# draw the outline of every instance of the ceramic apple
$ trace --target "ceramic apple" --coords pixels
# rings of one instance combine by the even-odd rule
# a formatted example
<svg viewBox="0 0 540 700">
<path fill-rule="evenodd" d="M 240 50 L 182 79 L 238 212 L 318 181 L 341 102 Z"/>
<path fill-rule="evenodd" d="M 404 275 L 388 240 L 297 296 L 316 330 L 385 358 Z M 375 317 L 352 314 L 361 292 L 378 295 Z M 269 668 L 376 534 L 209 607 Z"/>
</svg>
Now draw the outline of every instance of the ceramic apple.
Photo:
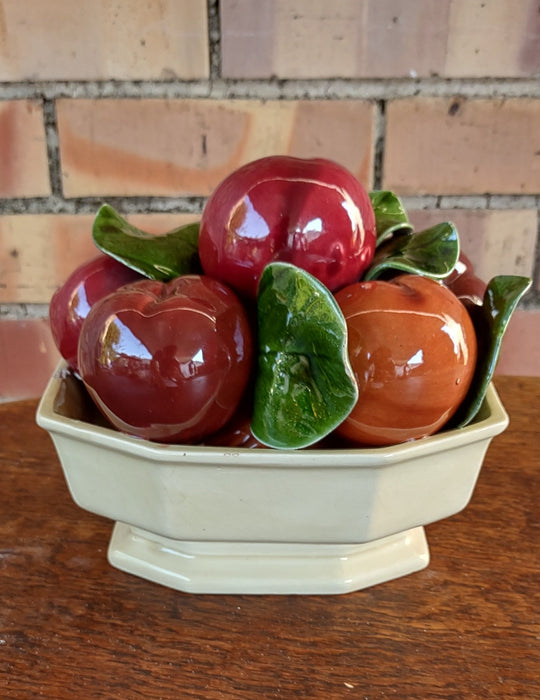
<svg viewBox="0 0 540 700">
<path fill-rule="evenodd" d="M 195 442 L 222 428 L 232 416 L 240 402 L 251 371 L 252 343 L 250 328 L 244 308 L 233 291 L 219 282 L 204 276 L 186 275 L 168 283 L 146 280 L 122 287 L 93 306 L 83 325 L 79 341 L 78 361 L 81 378 L 98 407 L 109 421 L 121 431 L 150 440 L 164 442 Z"/>
<path fill-rule="evenodd" d="M 60 353 L 74 371 L 78 371 L 77 358 L 78 339 L 83 322 L 95 302 L 124 285 L 142 279 L 143 276 L 107 255 L 100 255 L 74 270 L 65 282 L 54 294 L 50 302 L 49 313 L 50 326 L 53 338 Z"/>
<path fill-rule="evenodd" d="M 478 306 L 482 305 L 487 284 L 475 274 L 474 267 L 472 263 L 466 255 L 461 250 L 458 261 L 452 273 L 444 280 L 444 284 L 467 306 L 473 305 Z"/>
<path fill-rule="evenodd" d="M 444 426 L 456 411 L 467 393 L 476 367 L 477 347 L 475 331 L 466 308 L 448 288 L 423 276 L 404 274 L 390 281 L 361 282 L 346 287 L 335 295 L 347 323 L 349 357 L 358 386 L 359 398 L 353 410 L 337 430 L 339 434 L 355 443 L 365 445 L 391 445 L 431 435 Z"/>
<path fill-rule="evenodd" d="M 371 261 L 375 250 L 376 238 L 375 216 L 368 193 L 353 175 L 341 165 L 325 159 L 303 159 L 286 156 L 270 156 L 252 162 L 236 170 L 219 185 L 208 199 L 202 215 L 199 239 L 199 257 L 205 273 L 226 283 L 248 298 L 255 298 L 259 279 L 265 266 L 274 261 L 288 262 L 304 269 L 318 279 L 332 291 L 358 280 Z"/>
<path fill-rule="evenodd" d="M 227 422 L 223 428 L 206 437 L 201 443 L 206 446 L 228 447 L 254 449 L 266 447 L 262 443 L 255 438 L 251 429 L 252 413 L 252 398 L 248 389 L 241 401 L 232 418 Z"/>
</svg>

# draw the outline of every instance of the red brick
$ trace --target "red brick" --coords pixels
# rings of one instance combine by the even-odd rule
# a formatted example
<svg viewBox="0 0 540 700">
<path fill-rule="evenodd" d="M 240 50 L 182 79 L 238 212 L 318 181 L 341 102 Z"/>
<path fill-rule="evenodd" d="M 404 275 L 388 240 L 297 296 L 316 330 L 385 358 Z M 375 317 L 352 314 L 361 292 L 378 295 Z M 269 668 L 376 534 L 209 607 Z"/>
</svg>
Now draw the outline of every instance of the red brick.
<svg viewBox="0 0 540 700">
<path fill-rule="evenodd" d="M 372 146 L 374 105 L 360 100 L 326 101 L 194 100 L 141 99 L 63 100 L 57 104 L 64 193 L 68 197 L 122 195 L 208 195 L 223 178 L 245 162 L 270 154 L 283 153 L 305 157 L 322 156 L 334 159 L 347 167 L 369 187 L 371 181 L 373 150 Z"/>
<path fill-rule="evenodd" d="M 540 53 L 538 49 L 540 38 L 540 17 L 536 0 L 491 0 L 487 2 L 480 0 L 452 0 L 448 17 L 448 33 L 446 45 L 445 68 L 441 74 L 445 77 L 524 77 L 536 75 L 540 69 Z"/>
<path fill-rule="evenodd" d="M 443 221 L 452 221 L 458 229 L 463 251 L 469 256 L 479 277 L 487 282 L 496 275 L 511 274 L 533 277 L 537 223 L 537 212 L 533 210 L 410 210 L 409 217 L 417 231 Z M 514 313 L 506 332 L 496 370 L 496 374 L 540 376 L 540 311 L 518 309 Z"/>
<path fill-rule="evenodd" d="M 502 194 L 534 194 L 540 191 L 540 168 L 537 161 L 540 150 L 540 101 L 532 99 L 506 99 L 416 98 L 391 101 L 388 105 L 383 182 L 384 187 L 404 195 L 497 193 Z"/>
<path fill-rule="evenodd" d="M 0 402 L 37 397 L 42 393 L 50 376 L 60 357 L 52 339 L 47 319 L 10 320 L 0 319 Z"/>
<path fill-rule="evenodd" d="M 487 282 L 496 275 L 511 274 L 533 277 L 537 231 L 537 210 L 486 210 L 432 209 L 408 212 L 411 221 L 418 231 L 444 221 L 452 221 L 459 232 L 461 247 L 474 265 L 477 275 Z"/>
<path fill-rule="evenodd" d="M 496 374 L 523 376 L 540 376 L 540 310 L 526 310 L 518 309 L 514 314 L 511 319 L 505 335 L 498 364 L 496 370 Z"/>
<path fill-rule="evenodd" d="M 535 75 L 540 68 L 538 49 L 540 28 L 536 0 L 491 0 L 487 3 L 476 0 L 415 0 L 409 3 L 402 0 L 341 0 L 331 3 L 318 0 L 256 0 L 221 0 L 222 66 L 224 76 L 234 78 L 268 78 L 272 76 L 283 78 L 352 78 L 429 77 L 436 75 L 443 77 L 521 77 Z"/>
<path fill-rule="evenodd" d="M 42 109 L 40 102 L 28 100 L 13 100 L 0 103 L 0 198 L 45 196 L 50 194 L 50 188 L 47 151 Z"/>
<path fill-rule="evenodd" d="M 22 215 L 0 216 L 0 268 L 2 275 L 0 282 L 0 303 L 48 303 L 53 293 L 76 267 L 98 254 L 90 233 L 94 215 L 45 214 L 41 215 Z M 163 233 L 175 227 L 198 219 L 197 215 L 175 214 L 147 214 L 127 217 L 131 222 L 152 233 Z"/>
<path fill-rule="evenodd" d="M 0 81 L 51 80 L 105 80 L 109 79 L 140 80 L 202 79 L 208 77 L 209 62 L 206 0 L 162 0 L 158 2 L 103 0 L 93 0 L 89 2 L 75 2 L 68 0 L 3 0 L 0 27 Z"/>
</svg>

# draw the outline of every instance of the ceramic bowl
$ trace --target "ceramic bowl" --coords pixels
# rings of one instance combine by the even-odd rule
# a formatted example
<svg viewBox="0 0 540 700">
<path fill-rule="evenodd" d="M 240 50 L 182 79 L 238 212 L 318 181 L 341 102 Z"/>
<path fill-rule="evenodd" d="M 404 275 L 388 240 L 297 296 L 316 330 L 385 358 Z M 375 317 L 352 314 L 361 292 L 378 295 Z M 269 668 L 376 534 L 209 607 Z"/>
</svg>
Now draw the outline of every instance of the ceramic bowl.
<svg viewBox="0 0 540 700">
<path fill-rule="evenodd" d="M 345 593 L 418 571 L 428 565 L 430 556 L 423 526 L 461 511 L 469 502 L 490 440 L 505 429 L 509 419 L 492 384 L 479 414 L 471 425 L 393 447 L 362 449 L 310 449 L 297 451 L 156 444 L 124 435 L 103 423 L 82 385 L 61 362 L 45 390 L 37 412 L 37 422 L 52 436 L 73 500 L 82 508 L 115 521 L 107 555 L 111 564 L 119 569 L 182 591 L 205 593 Z"/>
</svg>

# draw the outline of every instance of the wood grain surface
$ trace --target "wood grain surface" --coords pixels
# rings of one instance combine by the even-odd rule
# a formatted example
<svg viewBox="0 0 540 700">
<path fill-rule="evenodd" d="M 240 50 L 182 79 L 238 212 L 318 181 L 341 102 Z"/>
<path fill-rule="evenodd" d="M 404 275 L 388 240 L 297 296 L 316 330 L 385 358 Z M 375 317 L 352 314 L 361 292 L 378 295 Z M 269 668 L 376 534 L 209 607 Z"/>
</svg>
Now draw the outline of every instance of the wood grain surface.
<svg viewBox="0 0 540 700">
<path fill-rule="evenodd" d="M 35 401 L 0 405 L 0 698 L 169 699 L 331 698 L 452 700 L 517 698 L 525 700 L 540 698 L 540 574 L 538 425 L 540 418 L 540 379 L 500 377 L 495 383 L 512 420 L 508 430 L 492 442 L 470 504 L 461 514 L 426 527 L 432 561 L 426 570 L 392 582 L 342 596 L 205 596 L 180 593 L 115 570 L 107 564 L 106 551 L 113 523 L 79 509 L 70 498 L 50 437 L 34 424 Z"/>
</svg>

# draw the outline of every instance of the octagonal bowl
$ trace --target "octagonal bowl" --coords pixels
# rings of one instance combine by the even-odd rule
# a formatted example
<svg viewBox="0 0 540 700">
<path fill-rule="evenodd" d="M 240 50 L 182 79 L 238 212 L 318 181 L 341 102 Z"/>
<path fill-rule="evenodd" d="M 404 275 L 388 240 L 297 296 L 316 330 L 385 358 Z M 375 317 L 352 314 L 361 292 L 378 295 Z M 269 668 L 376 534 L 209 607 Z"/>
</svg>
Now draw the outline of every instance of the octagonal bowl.
<svg viewBox="0 0 540 700">
<path fill-rule="evenodd" d="M 201 593 L 300 593 L 329 594 L 350 592 L 418 571 L 430 563 L 424 526 L 457 513 L 469 503 L 490 440 L 505 429 L 509 419 L 492 384 L 479 414 L 470 426 L 392 447 L 361 449 L 309 449 L 297 451 L 158 444 L 127 436 L 106 425 L 95 409 L 81 382 L 61 362 L 48 384 L 37 411 L 37 423 L 52 436 L 72 498 L 82 508 L 115 521 L 108 550 L 109 563 L 118 569 L 182 591 Z"/>
</svg>

